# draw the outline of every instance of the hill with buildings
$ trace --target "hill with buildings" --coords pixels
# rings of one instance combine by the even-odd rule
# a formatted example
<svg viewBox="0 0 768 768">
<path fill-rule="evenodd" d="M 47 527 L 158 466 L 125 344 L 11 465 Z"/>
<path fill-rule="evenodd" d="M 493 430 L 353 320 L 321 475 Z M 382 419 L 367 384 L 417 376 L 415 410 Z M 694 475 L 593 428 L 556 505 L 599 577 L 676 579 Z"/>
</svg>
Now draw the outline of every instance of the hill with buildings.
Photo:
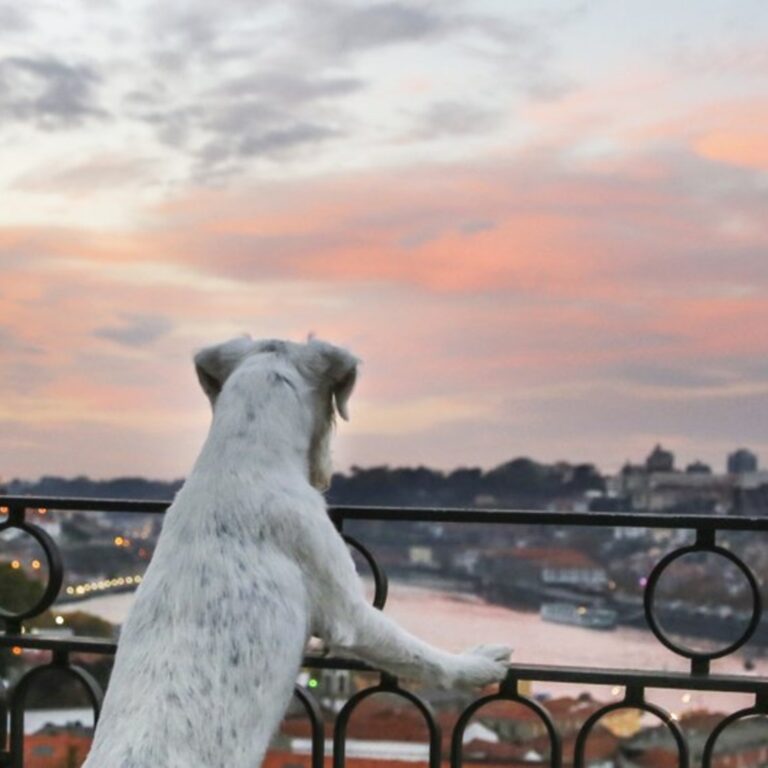
<svg viewBox="0 0 768 768">
<path fill-rule="evenodd" d="M 527 457 L 518 457 L 487 470 L 476 467 L 463 467 L 447 472 L 424 467 L 352 467 L 348 473 L 336 473 L 327 495 L 330 504 L 348 505 L 479 507 L 608 511 L 612 510 L 660 512 L 740 514 L 759 515 L 768 513 L 768 472 L 759 470 L 757 456 L 746 449 L 740 448 L 727 456 L 727 472 L 717 473 L 700 461 L 689 463 L 684 469 L 676 467 L 674 453 L 657 444 L 643 463 L 633 464 L 628 461 L 616 475 L 604 474 L 591 463 L 542 463 Z M 36 480 L 13 479 L 5 484 L 5 493 L 15 495 L 131 499 L 172 499 L 184 480 L 163 481 L 136 477 L 95 480 L 82 476 L 71 478 L 44 476 Z"/>
</svg>

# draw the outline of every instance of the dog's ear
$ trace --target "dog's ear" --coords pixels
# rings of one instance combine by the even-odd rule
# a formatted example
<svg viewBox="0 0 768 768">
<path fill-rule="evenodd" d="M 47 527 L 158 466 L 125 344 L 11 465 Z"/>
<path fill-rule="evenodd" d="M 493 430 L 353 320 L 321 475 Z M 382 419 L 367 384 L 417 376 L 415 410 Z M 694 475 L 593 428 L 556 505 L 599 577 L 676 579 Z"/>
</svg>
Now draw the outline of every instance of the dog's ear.
<svg viewBox="0 0 768 768">
<path fill-rule="evenodd" d="M 312 369 L 318 374 L 321 379 L 329 382 L 336 409 L 342 419 L 349 420 L 348 403 L 356 381 L 359 359 L 346 350 L 312 338 L 307 345 L 312 352 Z"/>
<path fill-rule="evenodd" d="M 350 359 L 346 363 L 346 367 L 345 372 L 333 387 L 333 394 L 337 412 L 345 421 L 349 421 L 348 402 L 356 382 L 358 360 L 348 353 L 347 354 Z"/>
<path fill-rule="evenodd" d="M 227 342 L 202 349 L 195 355 L 194 359 L 197 375 L 203 389 L 213 405 L 227 378 L 247 354 L 254 350 L 255 344 L 249 336 L 243 336 L 231 340 Z"/>
</svg>

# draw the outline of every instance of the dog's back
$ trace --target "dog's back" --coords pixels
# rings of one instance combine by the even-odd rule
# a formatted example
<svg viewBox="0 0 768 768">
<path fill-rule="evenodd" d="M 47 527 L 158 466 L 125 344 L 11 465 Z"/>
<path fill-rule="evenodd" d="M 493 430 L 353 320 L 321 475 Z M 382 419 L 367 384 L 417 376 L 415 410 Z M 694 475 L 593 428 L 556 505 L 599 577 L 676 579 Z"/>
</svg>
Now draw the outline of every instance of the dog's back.
<svg viewBox="0 0 768 768">
<path fill-rule="evenodd" d="M 229 479 L 225 496 L 212 492 L 210 479 L 192 476 L 168 512 L 158 546 L 122 632 L 114 668 L 92 750 L 84 768 L 178 768 L 258 765 L 270 737 L 290 699 L 308 633 L 306 589 L 298 565 L 281 549 L 278 529 L 287 522 L 270 512 L 270 494 L 239 487 Z"/>
</svg>

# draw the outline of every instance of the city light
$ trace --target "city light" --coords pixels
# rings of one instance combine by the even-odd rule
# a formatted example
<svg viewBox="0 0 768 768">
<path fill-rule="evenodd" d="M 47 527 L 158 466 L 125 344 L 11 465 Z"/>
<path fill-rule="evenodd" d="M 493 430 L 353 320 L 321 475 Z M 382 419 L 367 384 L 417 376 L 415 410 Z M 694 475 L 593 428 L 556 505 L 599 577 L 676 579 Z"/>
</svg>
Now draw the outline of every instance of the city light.
<svg viewBox="0 0 768 768">
<path fill-rule="evenodd" d="M 15 559 L 16 560 L 11 561 L 11 568 L 14 569 L 18 569 L 22 566 L 19 560 Z"/>
<path fill-rule="evenodd" d="M 12 651 L 13 655 L 18 656 L 20 656 L 23 652 L 22 648 L 18 646 L 13 646 Z"/>
<path fill-rule="evenodd" d="M 65 591 L 67 595 L 73 596 L 83 596 L 89 593 L 106 591 L 110 589 L 128 586 L 135 586 L 140 584 L 142 580 L 142 576 L 138 574 L 124 577 L 123 576 L 75 585 L 68 586 Z"/>
<path fill-rule="evenodd" d="M 114 539 L 114 544 L 119 547 L 123 547 L 125 539 L 121 536 L 116 536 Z"/>
</svg>

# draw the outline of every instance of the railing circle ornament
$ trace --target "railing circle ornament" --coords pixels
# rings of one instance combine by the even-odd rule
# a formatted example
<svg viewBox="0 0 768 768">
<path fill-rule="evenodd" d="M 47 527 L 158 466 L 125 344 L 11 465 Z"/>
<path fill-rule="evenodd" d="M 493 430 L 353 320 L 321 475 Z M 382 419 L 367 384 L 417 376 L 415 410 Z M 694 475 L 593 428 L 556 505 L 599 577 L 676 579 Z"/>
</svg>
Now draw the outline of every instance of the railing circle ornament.
<svg viewBox="0 0 768 768">
<path fill-rule="evenodd" d="M 518 690 L 518 681 L 509 673 L 507 677 L 501 684 L 498 692 L 479 698 L 466 707 L 459 717 L 454 727 L 451 741 L 450 768 L 463 768 L 464 763 L 463 756 L 464 736 L 471 718 L 488 705 L 496 702 L 503 701 L 513 703 L 526 709 L 544 725 L 550 745 L 549 768 L 562 768 L 562 742 L 554 722 L 550 714 L 540 703 L 526 696 L 521 695 Z"/>
<path fill-rule="evenodd" d="M 386 573 L 379 565 L 372 553 L 354 537 L 347 535 L 343 535 L 342 538 L 348 545 L 358 551 L 362 556 L 371 570 L 374 580 L 374 584 L 375 590 L 372 605 L 381 610 L 384 608 L 388 594 L 388 579 Z"/>
<path fill-rule="evenodd" d="M 672 551 L 657 563 L 648 578 L 644 593 L 644 609 L 647 622 L 652 632 L 663 645 L 678 655 L 696 661 L 708 661 L 730 655 L 749 641 L 759 624 L 762 612 L 762 603 L 759 586 L 752 572 L 739 557 L 732 552 L 718 545 L 698 543 Z M 749 622 L 741 635 L 725 647 L 711 651 L 702 651 L 689 648 L 674 641 L 663 629 L 654 612 L 654 600 L 659 581 L 664 571 L 675 561 L 689 554 L 700 554 L 702 553 L 714 554 L 725 558 L 739 570 L 746 580 L 752 597 L 752 612 Z"/>
<path fill-rule="evenodd" d="M 597 722 L 607 715 L 625 709 L 636 709 L 654 716 L 669 730 L 675 742 L 678 753 L 678 760 L 677 764 L 679 768 L 690 768 L 690 755 L 688 745 L 684 734 L 676 719 L 661 707 L 645 700 L 642 691 L 633 691 L 628 688 L 625 697 L 622 701 L 609 704 L 592 713 L 583 724 L 577 735 L 574 746 L 574 768 L 586 768 L 587 764 L 586 750 L 589 736 Z"/>
<path fill-rule="evenodd" d="M 710 734 L 705 744 L 702 756 L 702 768 L 712 768 L 716 745 L 722 733 L 735 723 L 751 719 L 757 717 L 766 717 L 768 714 L 768 703 L 764 696 L 759 696 L 755 706 L 738 711 L 723 719 L 714 729 Z"/>
<path fill-rule="evenodd" d="M 14 612 L 0 606 L 0 619 L 5 620 L 6 624 L 19 623 L 25 619 L 39 615 L 51 606 L 58 596 L 63 580 L 63 564 L 58 546 L 47 532 L 38 526 L 26 522 L 23 517 L 23 510 L 14 510 L 7 520 L 0 524 L 0 533 L 10 529 L 14 529 L 22 531 L 36 540 L 42 549 L 48 566 L 48 581 L 39 599 L 32 605 L 23 610 Z"/>
</svg>

